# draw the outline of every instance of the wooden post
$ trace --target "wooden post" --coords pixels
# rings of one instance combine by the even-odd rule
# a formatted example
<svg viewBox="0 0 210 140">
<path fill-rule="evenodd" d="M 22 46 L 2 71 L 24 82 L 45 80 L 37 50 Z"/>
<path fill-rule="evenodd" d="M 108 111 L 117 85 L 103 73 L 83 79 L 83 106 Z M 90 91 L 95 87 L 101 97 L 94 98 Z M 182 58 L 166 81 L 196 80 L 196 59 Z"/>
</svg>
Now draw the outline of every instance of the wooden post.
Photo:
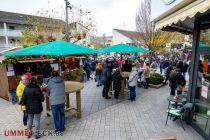
<svg viewBox="0 0 210 140">
<path fill-rule="evenodd" d="M 76 91 L 76 97 L 77 111 L 77 118 L 81 118 L 81 97 L 80 90 L 78 91 Z"/>
<path fill-rule="evenodd" d="M 69 109 L 70 108 L 70 104 L 69 93 L 67 93 L 66 96 L 66 109 Z"/>
</svg>

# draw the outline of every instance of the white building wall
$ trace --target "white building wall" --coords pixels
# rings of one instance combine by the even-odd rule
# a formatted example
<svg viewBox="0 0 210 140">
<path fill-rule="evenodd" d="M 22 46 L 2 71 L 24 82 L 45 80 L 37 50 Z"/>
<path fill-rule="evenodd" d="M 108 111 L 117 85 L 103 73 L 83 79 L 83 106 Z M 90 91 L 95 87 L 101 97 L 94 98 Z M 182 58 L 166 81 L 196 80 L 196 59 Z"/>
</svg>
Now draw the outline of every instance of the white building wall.
<svg viewBox="0 0 210 140">
<path fill-rule="evenodd" d="M 129 43 L 133 43 L 133 41 L 125 36 L 114 30 L 112 31 L 113 39 L 113 45 L 119 44 L 122 43 L 124 44 Z"/>
</svg>

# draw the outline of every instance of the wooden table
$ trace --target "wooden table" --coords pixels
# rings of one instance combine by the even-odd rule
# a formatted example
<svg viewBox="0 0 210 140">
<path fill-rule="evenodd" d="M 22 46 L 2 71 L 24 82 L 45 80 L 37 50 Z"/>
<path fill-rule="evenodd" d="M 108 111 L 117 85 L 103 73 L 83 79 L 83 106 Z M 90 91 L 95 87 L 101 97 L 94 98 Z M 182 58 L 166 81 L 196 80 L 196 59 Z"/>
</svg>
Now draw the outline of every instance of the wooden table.
<svg viewBox="0 0 210 140">
<path fill-rule="evenodd" d="M 81 93 L 80 95 L 81 91 L 80 93 L 81 89 L 85 88 L 84 87 L 84 84 L 79 82 L 67 81 L 65 81 L 65 91 L 66 101 L 65 106 L 66 104 L 66 109 L 64 110 L 68 111 L 74 109 L 72 110 L 76 110 L 77 114 L 77 118 L 81 118 Z M 72 93 L 76 93 L 76 107 L 78 108 L 72 108 L 70 105 L 69 93 L 70 94 Z M 49 101 L 49 97 L 46 93 L 45 95 L 46 103 L 46 108 L 47 116 L 51 116 L 50 105 Z"/>
<path fill-rule="evenodd" d="M 125 93 L 128 93 L 128 91 L 125 86 L 125 83 L 123 83 L 127 81 L 125 80 L 130 77 L 129 76 L 130 72 L 123 72 L 123 80 L 121 80 L 121 90 L 120 92 L 123 96 Z M 127 83 L 126 82 L 126 84 L 127 84 Z"/>
</svg>

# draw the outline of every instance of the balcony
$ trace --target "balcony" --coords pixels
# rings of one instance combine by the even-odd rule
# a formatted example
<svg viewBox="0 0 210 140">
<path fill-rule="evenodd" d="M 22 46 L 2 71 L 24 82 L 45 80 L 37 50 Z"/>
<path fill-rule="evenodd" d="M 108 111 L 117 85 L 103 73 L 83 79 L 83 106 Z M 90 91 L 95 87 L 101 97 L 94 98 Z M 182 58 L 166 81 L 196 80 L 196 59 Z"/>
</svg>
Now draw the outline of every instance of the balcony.
<svg viewBox="0 0 210 140">
<path fill-rule="evenodd" d="M 22 35 L 22 30 L 7 30 L 6 34 L 4 29 L 0 29 L 0 36 L 6 36 L 7 35 L 9 37 L 21 37 Z"/>
</svg>

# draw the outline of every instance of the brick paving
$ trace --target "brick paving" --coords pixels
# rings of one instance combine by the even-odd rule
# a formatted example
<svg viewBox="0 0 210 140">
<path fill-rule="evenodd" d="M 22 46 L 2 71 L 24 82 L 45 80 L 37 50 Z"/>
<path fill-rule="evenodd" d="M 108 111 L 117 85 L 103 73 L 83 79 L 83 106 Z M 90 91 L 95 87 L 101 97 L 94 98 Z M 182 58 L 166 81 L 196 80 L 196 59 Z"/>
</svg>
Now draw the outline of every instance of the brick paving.
<svg viewBox="0 0 210 140">
<path fill-rule="evenodd" d="M 149 88 L 149 91 L 142 88 L 137 88 L 137 98 L 135 102 L 128 101 L 126 96 L 120 98 L 120 101 L 116 101 L 114 98 L 107 100 L 103 98 L 101 92 L 103 87 L 96 87 L 96 84 L 92 81 L 88 81 L 90 82 L 85 83 L 85 88 L 81 91 L 82 105 L 82 118 L 78 119 L 74 116 L 73 111 L 66 113 L 66 130 L 63 137 L 49 137 L 51 136 L 41 138 L 41 140 L 84 140 L 150 140 L 155 138 L 164 137 L 177 137 L 178 140 L 204 140 L 191 126 L 185 124 L 186 132 L 182 129 L 179 122 L 174 122 L 169 120 L 167 126 L 165 126 L 167 103 L 168 105 L 167 98 L 169 95 L 169 90 L 168 86 L 164 87 L 160 89 L 155 89 Z M 28 139 L 24 137 L 5 137 L 3 134 L 4 130 L 12 129 L 13 130 L 22 129 L 21 119 L 22 121 L 22 113 L 19 109 L 17 105 L 14 105 L 0 98 L 0 140 L 7 140 L 22 139 Z M 53 130 L 53 122 L 52 117 L 47 117 L 43 111 L 41 123 L 41 128 L 44 130 Z M 72 106 L 76 105 L 75 104 L 75 96 L 73 93 L 70 97 Z"/>
</svg>

